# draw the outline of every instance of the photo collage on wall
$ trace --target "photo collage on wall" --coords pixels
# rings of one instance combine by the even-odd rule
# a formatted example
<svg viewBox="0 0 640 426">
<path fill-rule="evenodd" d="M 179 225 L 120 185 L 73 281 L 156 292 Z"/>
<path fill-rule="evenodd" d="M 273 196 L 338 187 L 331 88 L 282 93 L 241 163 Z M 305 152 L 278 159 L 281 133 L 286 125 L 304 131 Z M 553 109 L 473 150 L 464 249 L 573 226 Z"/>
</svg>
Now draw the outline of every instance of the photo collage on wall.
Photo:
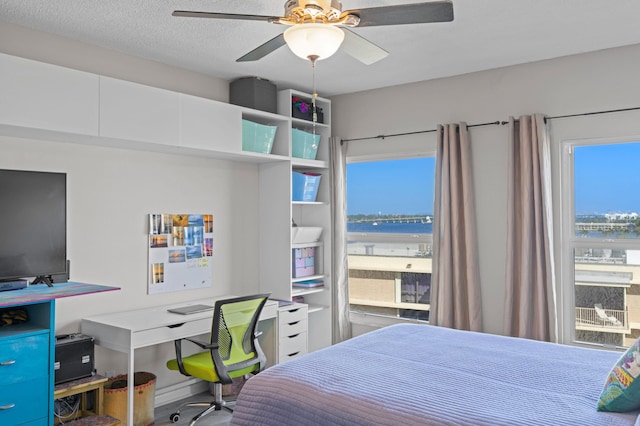
<svg viewBox="0 0 640 426">
<path fill-rule="evenodd" d="M 149 271 L 148 294 L 211 287 L 212 283 L 213 231 L 213 214 L 149 214 Z"/>
</svg>

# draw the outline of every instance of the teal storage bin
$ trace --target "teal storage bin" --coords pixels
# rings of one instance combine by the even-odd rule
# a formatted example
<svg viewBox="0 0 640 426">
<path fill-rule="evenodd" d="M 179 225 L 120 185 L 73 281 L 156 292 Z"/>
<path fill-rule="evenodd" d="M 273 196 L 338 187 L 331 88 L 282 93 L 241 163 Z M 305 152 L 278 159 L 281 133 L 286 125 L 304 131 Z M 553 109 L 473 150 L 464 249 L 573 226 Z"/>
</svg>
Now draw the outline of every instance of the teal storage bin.
<svg viewBox="0 0 640 426">
<path fill-rule="evenodd" d="M 316 201 L 319 184 L 322 176 L 318 174 L 294 172 L 292 174 L 292 201 L 301 201 L 312 202 Z"/>
<path fill-rule="evenodd" d="M 276 126 L 265 125 L 242 119 L 242 147 L 243 151 L 247 151 L 270 154 L 272 149 L 277 127 Z"/>
<path fill-rule="evenodd" d="M 292 130 L 292 156 L 297 158 L 310 159 L 315 160 L 316 158 L 321 136 L 318 134 L 314 134 L 294 128 Z"/>
</svg>

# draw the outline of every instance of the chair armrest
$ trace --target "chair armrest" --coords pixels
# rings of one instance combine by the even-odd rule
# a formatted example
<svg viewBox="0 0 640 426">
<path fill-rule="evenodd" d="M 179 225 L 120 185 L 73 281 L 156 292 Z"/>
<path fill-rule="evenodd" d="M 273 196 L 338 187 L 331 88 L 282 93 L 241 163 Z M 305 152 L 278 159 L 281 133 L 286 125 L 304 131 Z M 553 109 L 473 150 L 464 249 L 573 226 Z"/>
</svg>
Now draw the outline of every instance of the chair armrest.
<svg viewBox="0 0 640 426">
<path fill-rule="evenodd" d="M 203 342 L 194 339 L 188 338 L 185 338 L 177 340 L 186 340 L 200 347 L 200 348 L 209 350 L 212 349 L 216 349 L 220 346 L 219 345 L 216 341 L 215 343 Z"/>
<path fill-rule="evenodd" d="M 180 373 L 186 376 L 192 376 L 187 373 L 184 367 L 182 356 L 182 341 L 186 340 L 198 346 L 203 349 L 209 350 L 216 349 L 219 347 L 218 343 L 206 343 L 198 341 L 194 339 L 188 338 L 183 338 L 174 340 L 174 344 L 176 356 L 176 359 Z"/>
</svg>

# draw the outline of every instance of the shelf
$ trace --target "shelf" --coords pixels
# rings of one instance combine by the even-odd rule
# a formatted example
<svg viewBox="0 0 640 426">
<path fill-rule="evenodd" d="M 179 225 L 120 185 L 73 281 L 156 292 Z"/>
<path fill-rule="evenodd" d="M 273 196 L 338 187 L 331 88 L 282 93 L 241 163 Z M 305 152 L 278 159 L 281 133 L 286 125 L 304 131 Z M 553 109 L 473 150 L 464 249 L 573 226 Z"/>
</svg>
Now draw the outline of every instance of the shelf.
<svg viewBox="0 0 640 426">
<path fill-rule="evenodd" d="M 313 201 L 315 202 L 305 201 L 292 201 L 292 204 L 295 205 L 328 205 L 328 203 L 327 202 Z"/>
<path fill-rule="evenodd" d="M 315 247 L 322 247 L 324 242 L 320 241 L 315 241 L 317 242 L 300 243 L 296 243 L 291 245 L 292 249 L 300 248 Z M 303 281 L 307 280 L 306 278 L 304 279 L 295 279 L 295 281 Z"/>
<path fill-rule="evenodd" d="M 307 128 L 313 127 L 313 122 L 308 120 L 293 117 L 291 118 L 292 122 L 292 126 L 296 128 L 296 125 L 303 126 Z M 321 128 L 327 128 L 327 130 L 330 126 L 329 124 L 316 122 L 316 127 Z"/>
<path fill-rule="evenodd" d="M 243 150 L 241 155 L 246 159 L 248 159 L 252 157 L 256 158 L 259 163 L 274 161 L 289 161 L 288 157 L 282 155 L 261 153 Z"/>
<path fill-rule="evenodd" d="M 35 325 L 27 322 L 27 323 L 5 326 L 0 329 L 0 337 L 5 338 L 9 338 L 15 336 L 29 336 L 41 334 L 45 333 L 49 333 L 50 329 L 36 324 Z"/>
<path fill-rule="evenodd" d="M 299 158 L 295 157 L 291 157 L 291 163 L 293 168 L 314 168 L 327 169 L 329 166 L 328 161 L 315 160 Z"/>
<path fill-rule="evenodd" d="M 300 296 L 318 293 L 325 291 L 325 287 L 317 287 L 308 289 L 300 288 L 292 288 L 291 292 L 292 296 Z"/>
<path fill-rule="evenodd" d="M 303 277 L 296 278 L 292 278 L 291 282 L 294 283 L 294 282 L 298 282 L 314 280 L 318 280 L 322 279 L 323 280 L 326 278 L 325 275 L 320 274 L 318 275 L 314 275 Z"/>
<path fill-rule="evenodd" d="M 311 304 L 307 304 L 308 308 L 308 312 L 309 314 L 320 311 L 329 309 L 329 306 L 323 305 Z"/>
</svg>

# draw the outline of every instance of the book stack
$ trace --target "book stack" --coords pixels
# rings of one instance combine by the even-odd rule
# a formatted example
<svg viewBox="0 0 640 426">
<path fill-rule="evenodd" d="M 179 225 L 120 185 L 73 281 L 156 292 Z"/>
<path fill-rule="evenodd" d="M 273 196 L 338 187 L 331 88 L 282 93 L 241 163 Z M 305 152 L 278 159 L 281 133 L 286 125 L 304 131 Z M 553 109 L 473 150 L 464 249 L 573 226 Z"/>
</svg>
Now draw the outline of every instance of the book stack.
<svg viewBox="0 0 640 426">
<path fill-rule="evenodd" d="M 292 287 L 301 288 L 312 288 L 323 287 L 324 285 L 323 280 L 309 280 L 305 281 L 294 282 Z"/>
</svg>

